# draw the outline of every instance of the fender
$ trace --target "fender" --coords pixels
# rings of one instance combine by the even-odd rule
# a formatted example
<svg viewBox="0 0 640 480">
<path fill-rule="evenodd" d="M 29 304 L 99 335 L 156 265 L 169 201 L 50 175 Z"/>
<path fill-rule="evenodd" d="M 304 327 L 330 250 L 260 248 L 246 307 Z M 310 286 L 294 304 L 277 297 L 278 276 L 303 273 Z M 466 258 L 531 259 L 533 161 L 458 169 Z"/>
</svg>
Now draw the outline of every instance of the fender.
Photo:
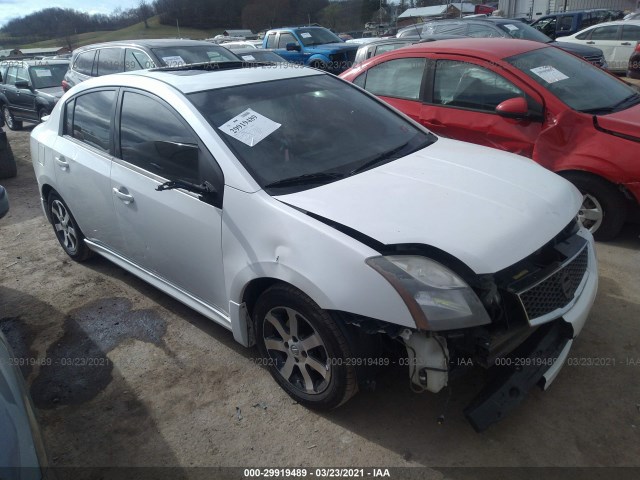
<svg viewBox="0 0 640 480">
<path fill-rule="evenodd" d="M 306 59 L 305 58 L 305 63 L 308 67 L 309 66 L 315 62 L 321 62 L 326 65 L 330 65 L 330 59 L 324 55 L 320 54 L 313 54 L 313 55 Z"/>
</svg>

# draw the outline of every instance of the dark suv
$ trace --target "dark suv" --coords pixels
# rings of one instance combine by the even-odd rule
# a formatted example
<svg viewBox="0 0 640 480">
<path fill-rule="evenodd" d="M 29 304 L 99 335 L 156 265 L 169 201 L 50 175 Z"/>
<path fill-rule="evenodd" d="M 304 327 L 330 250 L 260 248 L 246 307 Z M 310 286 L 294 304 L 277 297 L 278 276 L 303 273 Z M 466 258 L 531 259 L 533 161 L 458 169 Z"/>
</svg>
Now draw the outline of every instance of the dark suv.
<svg viewBox="0 0 640 480">
<path fill-rule="evenodd" d="M 598 9 L 593 10 L 575 11 L 564 12 L 547 15 L 541 17 L 531 24 L 532 27 L 537 29 L 553 39 L 558 37 L 572 35 L 590 26 L 604 22 L 618 19 L 621 16 L 610 10 Z"/>
<path fill-rule="evenodd" d="M 346 43 L 331 31 L 323 27 L 286 27 L 267 31 L 263 41 L 263 48 L 272 49 L 279 55 L 289 62 L 302 64 L 328 71 L 335 74 L 341 73 L 353 65 L 359 45 Z"/>
<path fill-rule="evenodd" d="M 557 47 L 582 58 L 601 68 L 606 68 L 607 65 L 602 51 L 597 48 L 563 42 L 556 42 L 538 30 L 520 21 L 514 19 L 496 18 L 490 17 L 486 18 L 472 17 L 473 18 L 439 20 L 410 26 L 400 30 L 396 36 L 400 38 L 421 38 L 436 34 L 458 35 L 470 37 L 500 37 L 530 40 L 545 43 Z"/>
<path fill-rule="evenodd" d="M 179 66 L 184 64 L 214 62 L 241 61 L 241 59 L 228 50 L 213 43 L 205 41 L 170 39 L 150 39 L 146 40 L 137 40 L 110 42 L 89 45 L 74 50 L 70 67 L 62 82 L 62 86 L 65 91 L 79 83 L 93 77 L 116 73 L 166 66 Z"/>
<path fill-rule="evenodd" d="M 44 116 L 48 115 L 64 92 L 61 87 L 61 82 L 68 68 L 69 62 L 65 60 L 27 60 L 23 61 L 4 61 L 0 66 L 3 81 L 0 85 L 0 105 L 5 123 L 12 130 L 22 129 L 22 121 L 39 123 Z"/>
</svg>

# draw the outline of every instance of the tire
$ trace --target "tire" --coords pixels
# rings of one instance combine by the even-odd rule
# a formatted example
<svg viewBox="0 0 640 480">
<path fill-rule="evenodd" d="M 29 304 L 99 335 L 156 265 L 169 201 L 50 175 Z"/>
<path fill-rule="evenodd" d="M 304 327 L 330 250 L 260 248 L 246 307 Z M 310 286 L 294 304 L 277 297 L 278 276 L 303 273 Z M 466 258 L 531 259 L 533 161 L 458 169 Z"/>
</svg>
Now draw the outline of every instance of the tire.
<svg viewBox="0 0 640 480">
<path fill-rule="evenodd" d="M 627 217 L 628 203 L 623 194 L 617 189 L 615 185 L 597 176 L 579 172 L 570 172 L 562 175 L 568 180 L 575 185 L 583 195 L 583 203 L 579 213 L 580 222 L 594 235 L 595 240 L 605 241 L 614 239 L 620 231 Z"/>
<path fill-rule="evenodd" d="M 49 113 L 43 108 L 42 108 L 38 110 L 38 120 L 41 124 L 43 122 L 42 117 L 45 116 L 49 115 Z"/>
<path fill-rule="evenodd" d="M 76 222 L 68 207 L 58 194 L 52 191 L 49 195 L 47 203 L 48 211 L 55 235 L 66 254 L 78 263 L 86 260 L 91 257 L 93 252 L 88 248 L 84 241 L 85 237 Z"/>
<path fill-rule="evenodd" d="M 357 387 L 355 366 L 350 364 L 351 350 L 345 334 L 329 312 L 321 309 L 308 297 L 297 289 L 285 284 L 276 284 L 265 291 L 259 298 L 254 308 L 253 315 L 257 344 L 260 353 L 273 378 L 298 403 L 317 410 L 330 410 L 343 404 L 356 393 Z"/>
<path fill-rule="evenodd" d="M 2 113 L 6 124 L 9 129 L 14 131 L 22 129 L 22 121 L 17 121 L 11 113 L 7 105 L 2 105 Z"/>
<path fill-rule="evenodd" d="M 0 179 L 11 178 L 17 176 L 17 166 L 12 150 L 11 146 L 7 141 L 6 149 L 0 152 Z"/>
</svg>

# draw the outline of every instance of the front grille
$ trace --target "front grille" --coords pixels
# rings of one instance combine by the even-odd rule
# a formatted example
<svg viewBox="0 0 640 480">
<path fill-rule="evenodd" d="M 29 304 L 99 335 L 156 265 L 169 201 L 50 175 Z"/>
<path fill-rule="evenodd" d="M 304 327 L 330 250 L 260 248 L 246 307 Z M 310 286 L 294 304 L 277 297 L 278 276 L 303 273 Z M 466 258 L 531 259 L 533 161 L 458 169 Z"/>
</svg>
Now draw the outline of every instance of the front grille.
<svg viewBox="0 0 640 480">
<path fill-rule="evenodd" d="M 602 67 L 604 64 L 604 57 L 601 55 L 595 55 L 591 56 L 585 56 L 584 59 L 589 62 L 595 65 L 595 66 Z"/>
<path fill-rule="evenodd" d="M 531 322 L 569 304 L 573 299 L 587 269 L 588 263 L 588 248 L 586 244 L 579 254 L 548 277 L 527 290 L 517 293 L 530 321 Z"/>
</svg>

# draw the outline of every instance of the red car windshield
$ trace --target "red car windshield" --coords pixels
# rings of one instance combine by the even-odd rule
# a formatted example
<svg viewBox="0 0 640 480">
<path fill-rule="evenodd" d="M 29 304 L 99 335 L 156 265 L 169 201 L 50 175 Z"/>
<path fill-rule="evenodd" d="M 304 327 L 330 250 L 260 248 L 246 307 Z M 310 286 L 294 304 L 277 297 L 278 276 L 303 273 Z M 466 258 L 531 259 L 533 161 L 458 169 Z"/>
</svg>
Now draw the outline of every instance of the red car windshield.
<svg viewBox="0 0 640 480">
<path fill-rule="evenodd" d="M 597 114 L 611 113 L 628 108 L 640 102 L 640 95 L 630 87 L 600 69 L 581 59 L 556 48 L 550 47 L 535 50 L 504 59 L 541 85 L 571 108 L 584 113 Z"/>
</svg>

